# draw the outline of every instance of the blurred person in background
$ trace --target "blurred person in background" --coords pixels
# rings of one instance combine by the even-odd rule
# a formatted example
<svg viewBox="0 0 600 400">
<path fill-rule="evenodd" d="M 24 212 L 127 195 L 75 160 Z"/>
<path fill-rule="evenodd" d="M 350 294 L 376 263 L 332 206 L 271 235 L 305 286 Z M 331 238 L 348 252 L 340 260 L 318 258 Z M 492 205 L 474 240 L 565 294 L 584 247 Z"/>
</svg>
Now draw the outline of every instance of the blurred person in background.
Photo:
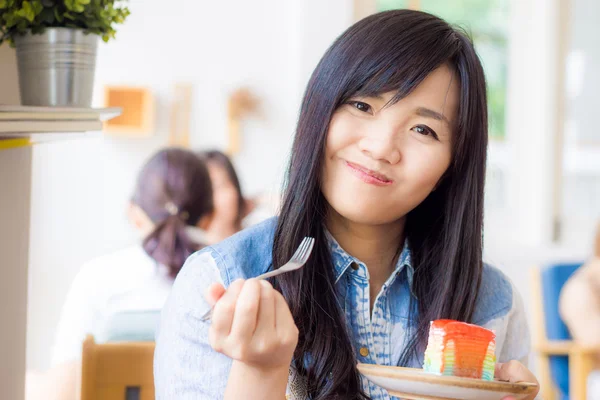
<svg viewBox="0 0 600 400">
<path fill-rule="evenodd" d="M 578 269 L 569 279 L 562 289 L 559 302 L 559 309 L 561 317 L 567 326 L 575 343 L 587 347 L 600 348 L 600 222 L 597 228 L 594 253 L 591 258 Z M 587 399 L 600 399 L 600 350 L 596 358 L 595 370 L 590 373 L 587 378 Z"/>
<path fill-rule="evenodd" d="M 52 360 L 53 369 L 42 375 L 28 374 L 28 399 L 78 399 L 78 391 L 82 345 L 86 335 L 93 334 L 95 338 L 110 337 L 107 326 L 114 325 L 113 318 L 130 313 L 154 311 L 158 323 L 158 315 L 170 291 L 175 278 L 187 257 L 209 243 L 200 240 L 203 231 L 210 225 L 213 214 L 213 193 L 208 169 L 203 159 L 191 151 L 174 148 L 159 151 L 149 159 L 140 171 L 132 198 L 127 211 L 129 220 L 139 233 L 141 241 L 133 246 L 93 260 L 84 265 L 76 277 L 67 296 L 59 322 Z M 141 336 L 153 336 L 156 324 L 151 324 L 151 332 L 140 332 Z M 147 329 L 147 327 L 132 326 L 128 329 Z M 128 320 L 122 317 L 121 322 Z"/>
<path fill-rule="evenodd" d="M 247 227 L 255 224 L 273 216 L 272 208 L 276 208 L 271 205 L 272 199 L 265 195 L 250 199 L 244 196 L 239 179 L 234 166 L 230 158 L 222 152 L 217 150 L 209 150 L 198 153 L 206 160 L 211 180 L 213 192 L 214 215 L 206 231 L 206 239 L 210 244 L 219 242 Z"/>
<path fill-rule="evenodd" d="M 572 275 L 562 289 L 560 299 L 560 313 L 572 336 L 575 341 L 585 346 L 600 346 L 600 224 L 599 222 L 595 242 L 595 247 L 593 256 Z"/>
<path fill-rule="evenodd" d="M 212 243 L 217 243 L 241 230 L 244 217 L 252 210 L 252 202 L 244 198 L 239 179 L 232 162 L 227 155 L 217 150 L 210 150 L 199 153 L 206 161 L 213 190 L 213 194 L 214 214 L 206 233 Z"/>
</svg>

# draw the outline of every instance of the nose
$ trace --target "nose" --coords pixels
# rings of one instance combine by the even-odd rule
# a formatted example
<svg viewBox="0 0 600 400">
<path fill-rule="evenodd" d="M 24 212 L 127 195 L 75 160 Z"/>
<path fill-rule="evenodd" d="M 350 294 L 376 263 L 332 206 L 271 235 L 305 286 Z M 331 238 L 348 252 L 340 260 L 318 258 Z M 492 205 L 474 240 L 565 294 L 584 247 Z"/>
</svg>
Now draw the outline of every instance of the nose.
<svg viewBox="0 0 600 400">
<path fill-rule="evenodd" d="M 375 131 L 366 133 L 363 138 L 359 141 L 358 145 L 361 152 L 374 160 L 385 162 L 393 165 L 398 163 L 402 158 L 402 153 L 400 147 L 399 138 L 393 127 L 380 127 Z"/>
</svg>

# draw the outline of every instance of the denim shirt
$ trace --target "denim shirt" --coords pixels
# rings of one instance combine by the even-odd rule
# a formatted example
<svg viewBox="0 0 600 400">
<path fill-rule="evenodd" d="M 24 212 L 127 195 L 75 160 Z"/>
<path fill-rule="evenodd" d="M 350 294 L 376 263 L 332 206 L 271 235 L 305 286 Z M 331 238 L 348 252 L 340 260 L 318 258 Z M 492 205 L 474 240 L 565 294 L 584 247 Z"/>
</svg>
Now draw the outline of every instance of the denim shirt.
<svg viewBox="0 0 600 400">
<path fill-rule="evenodd" d="M 228 357 L 213 350 L 208 341 L 209 322 L 202 322 L 201 317 L 210 307 L 203 297 L 206 290 L 213 282 L 221 282 L 226 288 L 237 279 L 254 277 L 271 269 L 273 237 L 277 221 L 272 219 L 241 232 L 217 245 L 203 249 L 190 257 L 176 279 L 170 296 L 162 312 L 161 324 L 157 338 L 154 365 L 156 396 L 158 400 L 190 399 L 199 400 L 223 399 L 232 362 Z M 408 339 L 413 333 L 408 318 L 413 271 L 409 247 L 405 245 L 395 268 L 377 296 L 370 316 L 369 272 L 366 265 L 343 250 L 332 236 L 328 235 L 328 241 L 333 259 L 339 303 L 343 308 L 358 362 L 397 366 Z M 507 277 L 496 268 L 484 264 L 482 282 L 473 319 L 474 323 L 496 331 L 496 355 L 499 363 L 515 359 L 525 363 L 529 352 L 529 334 L 521 298 Z M 305 399 L 304 383 L 291 367 L 287 399 Z M 362 377 L 363 387 L 373 400 L 394 399 L 383 389 Z M 414 360 L 412 367 L 421 367 L 419 360 Z"/>
</svg>

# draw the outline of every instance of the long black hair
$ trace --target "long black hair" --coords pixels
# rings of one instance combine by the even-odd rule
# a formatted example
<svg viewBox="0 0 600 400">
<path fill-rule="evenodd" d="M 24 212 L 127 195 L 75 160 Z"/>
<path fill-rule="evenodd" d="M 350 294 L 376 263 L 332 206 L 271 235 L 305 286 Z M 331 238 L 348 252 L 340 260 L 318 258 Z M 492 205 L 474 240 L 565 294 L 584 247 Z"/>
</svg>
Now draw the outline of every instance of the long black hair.
<svg viewBox="0 0 600 400">
<path fill-rule="evenodd" d="M 304 236 L 313 236 L 317 242 L 310 260 L 301 271 L 276 277 L 275 284 L 287 300 L 300 332 L 299 341 L 294 357 L 296 370 L 307 379 L 310 399 L 340 399 L 365 398 L 356 367 L 356 358 L 343 313 L 336 297 L 333 267 L 324 227 L 328 206 L 321 192 L 321 176 L 324 163 L 325 143 L 330 121 L 336 109 L 352 96 L 371 96 L 393 91 L 397 101 L 408 95 L 434 70 L 444 64 L 448 64 L 459 81 L 460 93 L 458 115 L 452 136 L 452 162 L 439 187 L 407 216 L 405 233 L 411 247 L 414 271 L 413 288 L 416 298 L 411 305 L 414 337 L 407 345 L 401 360 L 402 365 L 423 351 L 430 320 L 442 318 L 471 321 L 482 275 L 483 200 L 487 142 L 487 112 L 485 79 L 481 65 L 470 39 L 441 19 L 426 13 L 407 10 L 395 10 L 375 14 L 356 23 L 340 36 L 327 51 L 311 76 L 302 104 L 285 185 L 284 194 L 273 247 L 273 262 L 275 266 L 284 264 Z"/>
<path fill-rule="evenodd" d="M 213 211 L 212 187 L 207 167 L 204 161 L 191 151 L 178 148 L 168 148 L 159 151 L 146 162 L 138 175 L 132 202 L 140 207 L 155 225 L 154 230 L 143 240 L 143 247 L 146 253 L 159 263 L 168 267 L 170 276 L 174 278 L 190 255 L 205 245 L 194 241 L 187 232 L 187 226 L 195 226 L 200 219 Z"/>
</svg>

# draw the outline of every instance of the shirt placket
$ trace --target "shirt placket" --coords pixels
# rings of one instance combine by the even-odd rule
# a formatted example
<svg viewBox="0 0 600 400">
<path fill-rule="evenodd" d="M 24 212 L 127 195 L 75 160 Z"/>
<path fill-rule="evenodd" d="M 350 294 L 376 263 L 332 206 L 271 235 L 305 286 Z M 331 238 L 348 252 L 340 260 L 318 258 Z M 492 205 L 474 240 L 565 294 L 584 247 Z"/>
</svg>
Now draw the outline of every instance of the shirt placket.
<svg viewBox="0 0 600 400">
<path fill-rule="evenodd" d="M 390 357 L 385 354 L 385 349 L 386 337 L 390 335 L 386 332 L 385 318 L 383 313 L 385 301 L 384 296 L 379 296 L 374 305 L 373 320 L 371 322 L 370 307 L 370 296 L 368 274 L 364 265 L 352 264 L 353 273 L 349 275 L 348 295 L 348 299 L 351 303 L 347 310 L 347 315 L 351 320 L 358 347 L 357 357 L 360 362 L 375 364 L 380 364 Z M 390 398 L 386 392 L 363 377 L 363 384 L 369 388 L 369 394 L 373 400 L 386 400 Z M 376 330 L 377 334 L 374 334 L 373 326 L 377 326 Z"/>
<path fill-rule="evenodd" d="M 368 363 L 376 363 L 377 361 L 374 355 L 374 344 L 370 326 L 369 303 L 370 302 L 368 277 L 366 275 L 366 270 L 364 266 L 353 263 L 352 267 L 353 273 L 349 275 L 349 284 L 348 288 L 349 294 L 348 298 L 351 303 L 347 310 L 358 346 L 357 353 L 358 358 L 361 362 Z"/>
<path fill-rule="evenodd" d="M 387 307 L 387 287 L 385 284 L 374 303 L 371 324 L 371 335 L 373 339 L 373 345 L 375 352 L 375 356 L 377 364 L 384 365 L 391 365 L 390 347 L 390 322 L 389 307 Z"/>
</svg>

